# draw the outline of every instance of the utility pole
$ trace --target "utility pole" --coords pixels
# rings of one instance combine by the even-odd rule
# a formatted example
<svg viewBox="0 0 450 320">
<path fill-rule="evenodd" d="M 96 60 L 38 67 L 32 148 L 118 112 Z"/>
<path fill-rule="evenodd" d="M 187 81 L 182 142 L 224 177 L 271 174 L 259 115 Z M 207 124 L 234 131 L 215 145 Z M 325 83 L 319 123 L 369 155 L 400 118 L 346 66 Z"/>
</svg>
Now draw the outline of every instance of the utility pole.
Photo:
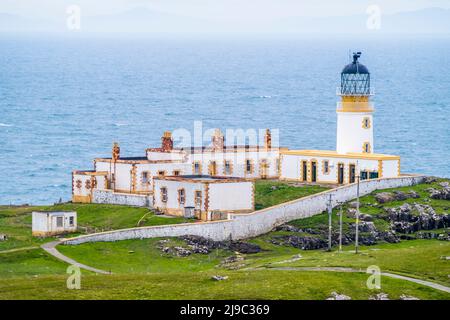
<svg viewBox="0 0 450 320">
<path fill-rule="evenodd" d="M 332 194 L 329 195 L 328 208 L 329 223 L 328 242 L 328 251 L 331 251 L 332 247 L 332 209 Z"/>
<path fill-rule="evenodd" d="M 342 232 L 343 216 L 342 203 L 340 203 L 339 220 L 339 252 L 342 252 L 342 236 L 343 236 Z"/>
<path fill-rule="evenodd" d="M 355 251 L 356 255 L 358 253 L 359 241 L 359 217 L 360 213 L 359 206 L 360 206 L 359 199 L 360 194 L 359 196 L 360 190 L 359 192 L 360 182 L 360 175 L 359 164 L 357 160 L 355 171 L 356 171 L 357 185 L 357 190 L 356 209 L 356 221 L 355 240 Z"/>
</svg>

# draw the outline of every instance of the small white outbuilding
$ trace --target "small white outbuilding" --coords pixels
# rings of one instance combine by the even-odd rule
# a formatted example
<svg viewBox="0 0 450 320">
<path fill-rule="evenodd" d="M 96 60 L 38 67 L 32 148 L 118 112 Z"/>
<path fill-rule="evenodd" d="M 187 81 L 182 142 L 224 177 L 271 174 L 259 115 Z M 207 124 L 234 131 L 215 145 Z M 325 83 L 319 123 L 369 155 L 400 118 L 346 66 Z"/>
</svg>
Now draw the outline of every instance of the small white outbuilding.
<svg viewBox="0 0 450 320">
<path fill-rule="evenodd" d="M 43 237 L 51 236 L 64 233 L 73 232 L 77 231 L 77 214 L 75 211 L 65 212 L 64 211 L 52 212 L 34 211 L 36 212 L 32 212 L 32 236 Z"/>
</svg>

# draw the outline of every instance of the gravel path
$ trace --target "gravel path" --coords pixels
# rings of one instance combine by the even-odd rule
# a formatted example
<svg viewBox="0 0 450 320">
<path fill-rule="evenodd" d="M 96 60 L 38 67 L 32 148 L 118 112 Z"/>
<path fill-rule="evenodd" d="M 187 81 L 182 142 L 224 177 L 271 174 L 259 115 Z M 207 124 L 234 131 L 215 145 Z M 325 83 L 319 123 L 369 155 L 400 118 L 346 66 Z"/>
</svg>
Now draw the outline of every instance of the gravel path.
<svg viewBox="0 0 450 320">
<path fill-rule="evenodd" d="M 60 244 L 60 241 L 55 241 L 47 243 L 46 243 L 41 246 L 41 248 L 56 258 L 69 264 L 72 265 L 78 266 L 79 268 L 94 272 L 94 273 L 103 274 L 110 274 L 112 273 L 106 271 L 94 268 L 80 263 L 60 253 L 56 248 L 57 245 Z"/>
</svg>

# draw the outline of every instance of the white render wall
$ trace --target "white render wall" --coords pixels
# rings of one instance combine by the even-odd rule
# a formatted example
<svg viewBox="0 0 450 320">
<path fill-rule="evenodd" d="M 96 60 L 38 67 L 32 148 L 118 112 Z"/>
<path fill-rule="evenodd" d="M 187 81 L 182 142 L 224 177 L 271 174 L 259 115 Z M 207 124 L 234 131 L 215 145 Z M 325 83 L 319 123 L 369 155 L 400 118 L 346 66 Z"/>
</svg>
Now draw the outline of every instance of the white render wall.
<svg viewBox="0 0 450 320">
<path fill-rule="evenodd" d="M 254 200 L 253 190 L 254 186 L 253 182 L 247 181 L 246 182 L 226 183 L 209 183 L 209 211 L 223 211 L 246 210 L 254 210 L 253 204 Z"/>
<path fill-rule="evenodd" d="M 374 152 L 373 129 L 373 121 L 372 112 L 337 112 L 337 145 L 336 149 L 338 153 L 346 153 L 350 152 L 355 153 L 359 153 L 363 152 L 363 145 L 365 142 L 369 142 L 371 146 L 371 153 Z M 370 118 L 370 128 L 363 128 L 363 119 L 366 117 Z"/>
<path fill-rule="evenodd" d="M 281 158 L 281 168 L 280 179 L 295 180 L 301 180 L 301 161 L 306 160 L 304 161 L 317 160 L 317 182 L 332 182 L 337 183 L 338 163 L 344 163 L 344 183 L 349 183 L 349 164 L 356 164 L 357 160 L 361 171 L 378 171 L 378 160 L 341 158 L 303 155 L 295 155 L 283 154 Z M 383 160 L 383 177 L 398 177 L 398 160 Z M 329 160 L 329 173 L 325 174 L 323 171 L 323 161 Z M 390 163 L 386 165 L 386 172 L 384 165 L 388 162 Z"/>
<path fill-rule="evenodd" d="M 96 185 L 95 189 L 100 190 L 104 190 L 105 188 L 105 181 L 106 177 L 97 175 L 98 176 L 92 176 L 84 174 L 75 174 L 74 172 L 73 177 L 73 195 L 78 196 L 86 196 L 91 195 L 92 189 L 87 189 L 86 186 L 86 181 L 91 180 L 91 176 L 92 177 L 96 180 Z M 81 181 L 81 186 L 79 189 L 77 186 L 77 181 Z"/>
<path fill-rule="evenodd" d="M 112 192 L 111 190 L 94 190 L 92 202 L 102 204 L 110 204 L 123 205 L 143 207 L 149 207 L 149 208 L 153 207 L 153 199 L 151 196 L 147 195 L 132 194 Z"/>
<path fill-rule="evenodd" d="M 229 220 L 199 223 L 183 224 L 147 227 L 118 230 L 82 236 L 64 240 L 64 244 L 74 245 L 88 242 L 111 241 L 160 237 L 173 237 L 185 235 L 195 235 L 219 241 L 230 239 L 242 239 L 256 236 L 269 232 L 275 227 L 290 221 L 319 214 L 326 210 L 329 194 L 333 194 L 333 207 L 339 202 L 353 200 L 356 195 L 356 184 L 351 184 L 334 189 L 265 209 L 248 214 L 229 214 Z M 360 194 L 365 195 L 375 190 L 415 185 L 423 181 L 424 176 L 405 176 L 394 178 L 386 178 L 362 181 L 360 185 Z"/>
<path fill-rule="evenodd" d="M 195 207 L 195 191 L 197 190 L 202 191 L 202 210 L 204 210 L 205 198 L 205 186 L 203 183 L 197 182 L 175 181 L 154 179 L 155 187 L 154 198 L 155 200 L 154 207 L 160 209 L 184 209 L 184 207 Z M 184 205 L 180 205 L 178 201 L 178 190 L 183 188 L 185 191 L 186 201 Z M 168 193 L 167 202 L 162 202 L 161 198 L 161 194 L 160 190 L 162 187 L 166 187 Z"/>
</svg>

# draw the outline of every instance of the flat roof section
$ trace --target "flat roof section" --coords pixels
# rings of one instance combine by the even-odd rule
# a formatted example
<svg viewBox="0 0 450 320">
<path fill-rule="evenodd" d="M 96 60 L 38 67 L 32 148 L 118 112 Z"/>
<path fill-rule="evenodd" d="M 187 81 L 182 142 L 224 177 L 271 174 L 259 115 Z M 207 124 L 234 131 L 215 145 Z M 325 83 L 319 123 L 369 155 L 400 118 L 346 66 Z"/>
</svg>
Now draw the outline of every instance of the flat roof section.
<svg viewBox="0 0 450 320">
<path fill-rule="evenodd" d="M 243 178 L 235 177 L 213 176 L 207 175 L 180 175 L 176 176 L 155 176 L 154 179 L 158 180 L 175 181 L 184 182 L 213 183 L 223 183 L 240 182 L 244 182 L 250 181 L 252 180 Z"/>
</svg>

